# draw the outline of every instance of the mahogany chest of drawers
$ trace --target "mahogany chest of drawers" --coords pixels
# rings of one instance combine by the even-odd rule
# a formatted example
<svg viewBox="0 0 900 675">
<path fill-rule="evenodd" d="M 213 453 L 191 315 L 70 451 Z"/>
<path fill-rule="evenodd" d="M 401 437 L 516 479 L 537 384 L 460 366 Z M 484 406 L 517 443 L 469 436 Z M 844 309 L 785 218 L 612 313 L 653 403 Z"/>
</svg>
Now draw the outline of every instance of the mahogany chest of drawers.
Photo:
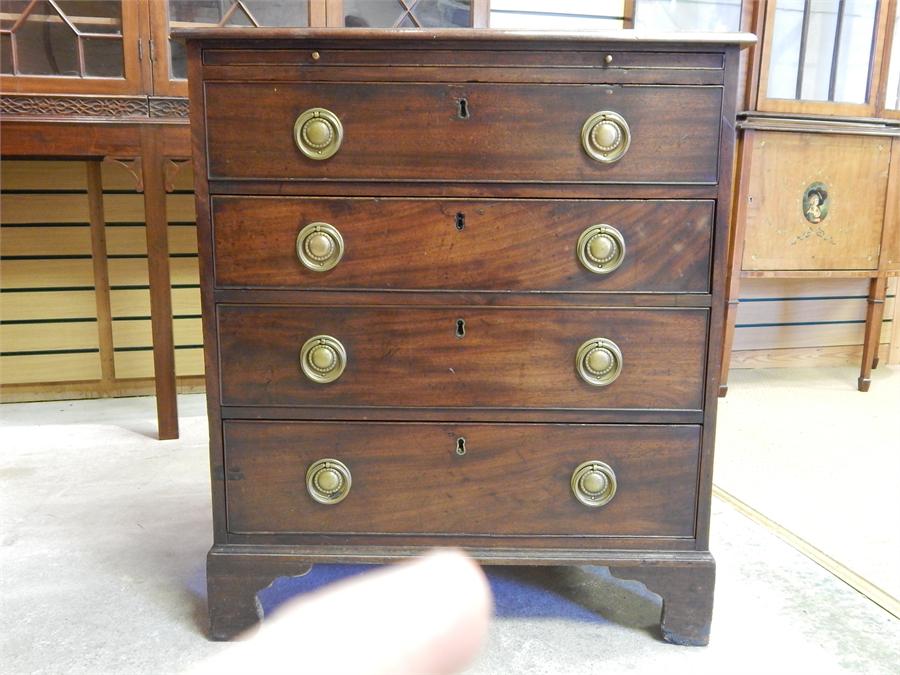
<svg viewBox="0 0 900 675">
<path fill-rule="evenodd" d="M 315 562 L 384 562 L 443 545 L 461 546 L 484 563 L 608 565 L 617 575 L 640 580 L 663 597 L 662 636 L 675 643 L 704 644 L 708 638 L 715 574 L 708 541 L 715 411 L 720 355 L 738 49 L 753 36 L 636 37 L 627 32 L 600 34 L 533 34 L 470 30 L 430 32 L 342 30 L 268 31 L 231 29 L 187 33 L 201 263 L 215 540 L 207 564 L 212 637 L 227 638 L 257 621 L 255 594 L 277 577 L 298 574 Z"/>
</svg>

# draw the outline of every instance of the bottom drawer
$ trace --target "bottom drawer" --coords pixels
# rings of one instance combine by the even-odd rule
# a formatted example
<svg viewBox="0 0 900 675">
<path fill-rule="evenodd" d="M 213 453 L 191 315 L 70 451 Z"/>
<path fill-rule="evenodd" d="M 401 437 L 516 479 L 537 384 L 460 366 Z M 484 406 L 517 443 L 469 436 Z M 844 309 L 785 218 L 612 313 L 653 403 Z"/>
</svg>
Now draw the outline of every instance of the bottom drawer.
<svg viewBox="0 0 900 675">
<path fill-rule="evenodd" d="M 223 422 L 228 530 L 233 534 L 328 534 L 568 536 L 578 537 L 631 536 L 693 537 L 701 430 L 699 426 L 574 425 L 552 424 L 458 424 L 424 423 L 227 421 Z M 608 504 L 587 506 L 577 499 L 573 483 L 589 503 L 608 498 L 614 475 L 615 492 Z M 322 465 L 308 477 L 308 470 L 320 459 L 338 460 L 342 465 Z M 345 496 L 336 503 L 321 503 L 312 497 L 337 500 L 349 484 Z M 573 471 L 589 460 L 579 479 L 573 480 Z"/>
</svg>

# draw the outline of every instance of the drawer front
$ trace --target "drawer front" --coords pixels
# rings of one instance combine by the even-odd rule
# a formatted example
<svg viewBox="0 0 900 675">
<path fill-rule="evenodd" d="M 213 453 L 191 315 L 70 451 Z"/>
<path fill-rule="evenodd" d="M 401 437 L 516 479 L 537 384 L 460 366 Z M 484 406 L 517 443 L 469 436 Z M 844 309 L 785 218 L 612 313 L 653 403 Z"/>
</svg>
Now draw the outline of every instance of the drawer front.
<svg viewBox="0 0 900 675">
<path fill-rule="evenodd" d="M 215 237 L 215 283 L 221 287 L 275 287 L 317 289 L 401 289 L 515 291 L 638 292 L 708 292 L 713 206 L 711 201 L 665 200 L 499 200 L 279 198 L 271 197 L 213 197 L 212 208 Z M 621 263 L 610 273 L 593 272 L 577 258 L 581 233 L 598 224 L 610 225 L 621 234 L 625 248 Z M 342 257 L 334 267 L 324 271 L 304 266 L 296 251 L 298 235 L 304 227 L 320 221 L 335 227 L 341 236 Z"/>
<path fill-rule="evenodd" d="M 205 83 L 209 178 L 439 181 L 443 183 L 493 181 L 715 183 L 717 176 L 722 87 L 680 87 L 611 85 L 320 83 L 209 82 Z M 339 151 L 324 161 L 309 159 L 295 145 L 294 122 L 306 109 L 324 108 L 338 116 L 344 133 Z M 622 116 L 630 128 L 631 142 L 626 154 L 615 163 L 603 163 L 590 158 L 582 146 L 582 127 L 592 114 L 610 110 Z"/>
<path fill-rule="evenodd" d="M 698 426 L 669 426 L 461 424 L 315 423 L 225 421 L 224 430 L 228 530 L 233 533 L 414 534 L 604 536 L 693 536 L 700 436 Z M 616 478 L 616 492 L 604 506 L 586 506 L 575 498 L 571 485 L 574 470 L 588 460 L 606 463 Z M 342 462 L 350 473 L 349 491 L 339 503 L 321 504 L 307 490 L 307 468 L 324 457 Z M 465 438 L 465 454 L 458 454 L 459 438 Z"/>
<path fill-rule="evenodd" d="M 702 398 L 708 311 L 704 309 L 670 309 L 442 308 L 219 305 L 218 314 L 220 344 L 222 405 L 238 406 L 378 406 L 428 408 L 599 409 L 649 409 L 700 410 Z M 621 351 L 623 365 L 617 380 L 606 386 L 592 386 L 581 379 L 576 371 L 576 356 L 582 344 L 598 336 L 613 341 Z M 345 351 L 345 369 L 337 380 L 324 384 L 312 381 L 300 369 L 299 351 L 306 341 L 322 334 L 338 339 Z"/>
</svg>

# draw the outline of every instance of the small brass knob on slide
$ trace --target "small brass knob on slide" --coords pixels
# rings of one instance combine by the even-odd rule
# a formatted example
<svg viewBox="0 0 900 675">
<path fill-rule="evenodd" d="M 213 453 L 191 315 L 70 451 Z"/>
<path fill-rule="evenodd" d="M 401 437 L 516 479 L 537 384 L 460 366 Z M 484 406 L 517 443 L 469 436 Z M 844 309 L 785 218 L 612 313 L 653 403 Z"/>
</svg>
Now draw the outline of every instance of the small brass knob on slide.
<svg viewBox="0 0 900 675">
<path fill-rule="evenodd" d="M 309 466 L 306 476 L 307 489 L 311 497 L 317 502 L 328 505 L 336 504 L 346 497 L 351 487 L 352 479 L 351 473 L 347 466 L 338 460 L 330 458 L 325 458 L 316 461 Z"/>
<path fill-rule="evenodd" d="M 323 160 L 332 157 L 340 148 L 343 138 L 343 128 L 339 118 L 332 112 L 323 108 L 312 108 L 301 113 L 295 121 L 293 133 L 295 143 L 302 153 L 309 158 L 315 160 Z"/>
<path fill-rule="evenodd" d="M 590 507 L 598 507 L 609 503 L 615 495 L 617 487 L 617 481 L 614 470 L 607 464 L 598 460 L 590 460 L 579 465 L 572 474 L 571 481 L 571 488 L 574 495 L 579 502 Z"/>
<path fill-rule="evenodd" d="M 300 363 L 301 369 L 308 379 L 321 384 L 332 382 L 338 379 L 344 371 L 347 361 L 346 351 L 340 341 L 328 335 L 317 335 L 304 343 L 300 351 Z"/>
<path fill-rule="evenodd" d="M 615 227 L 605 224 L 597 224 L 589 227 L 583 231 L 578 240 L 576 252 L 579 260 L 584 267 L 590 271 L 599 274 L 607 274 L 618 268 L 625 259 L 625 243 L 623 235 Z"/>
<path fill-rule="evenodd" d="M 587 383 L 594 386 L 607 386 L 617 379 L 622 370 L 623 360 L 621 351 L 614 341 L 605 338 L 597 337 L 583 343 L 578 349 L 575 362 L 576 370 L 580 378 Z"/>
<path fill-rule="evenodd" d="M 585 151 L 592 159 L 604 163 L 613 163 L 622 158 L 629 148 L 631 140 L 631 130 L 625 119 L 618 113 L 611 111 L 600 111 L 590 116 L 583 125 L 581 135 L 582 145 Z"/>
<path fill-rule="evenodd" d="M 313 222 L 302 228 L 299 233 L 296 240 L 296 254 L 301 263 L 310 270 L 322 272 L 332 269 L 339 263 L 344 253 L 344 240 L 338 229 L 326 222 Z"/>
</svg>

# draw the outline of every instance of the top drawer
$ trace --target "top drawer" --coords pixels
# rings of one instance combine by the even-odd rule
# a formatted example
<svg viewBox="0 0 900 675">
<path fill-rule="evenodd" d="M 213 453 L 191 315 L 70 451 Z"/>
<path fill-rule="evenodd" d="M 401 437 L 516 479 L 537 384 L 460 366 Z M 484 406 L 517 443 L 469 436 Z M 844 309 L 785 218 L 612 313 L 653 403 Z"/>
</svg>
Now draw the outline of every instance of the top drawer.
<svg viewBox="0 0 900 675">
<path fill-rule="evenodd" d="M 722 96 L 721 87 L 500 84 L 206 82 L 208 166 L 210 179 L 250 179 L 478 182 L 561 182 L 716 183 Z M 337 117 L 343 132 L 339 150 L 327 160 L 307 158 L 295 143 L 294 130 L 296 118 L 309 109 L 326 109 Z M 618 114 L 627 126 L 628 149 L 618 160 L 608 164 L 589 157 L 582 144 L 615 144 L 620 126 L 607 126 L 583 142 L 583 128 L 590 117 L 601 110 Z"/>
</svg>

